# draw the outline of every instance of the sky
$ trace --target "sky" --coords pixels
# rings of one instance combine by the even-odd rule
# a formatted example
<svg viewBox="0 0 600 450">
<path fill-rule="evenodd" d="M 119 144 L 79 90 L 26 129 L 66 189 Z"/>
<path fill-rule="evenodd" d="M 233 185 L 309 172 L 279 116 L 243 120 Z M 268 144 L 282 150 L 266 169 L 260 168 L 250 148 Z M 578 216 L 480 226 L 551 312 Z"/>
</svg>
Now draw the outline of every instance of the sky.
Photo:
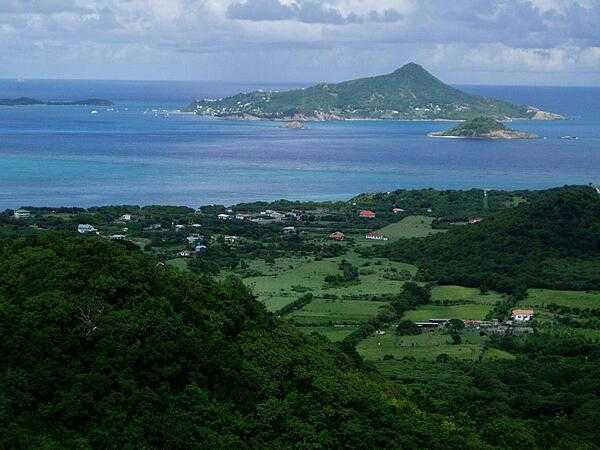
<svg viewBox="0 0 600 450">
<path fill-rule="evenodd" d="M 335 81 L 390 72 L 408 62 L 417 62 L 445 81 L 458 84 L 600 85 L 600 0 L 200 0 L 0 0 L 0 78 L 122 79 L 139 80 L 207 80 L 240 82 Z"/>
</svg>

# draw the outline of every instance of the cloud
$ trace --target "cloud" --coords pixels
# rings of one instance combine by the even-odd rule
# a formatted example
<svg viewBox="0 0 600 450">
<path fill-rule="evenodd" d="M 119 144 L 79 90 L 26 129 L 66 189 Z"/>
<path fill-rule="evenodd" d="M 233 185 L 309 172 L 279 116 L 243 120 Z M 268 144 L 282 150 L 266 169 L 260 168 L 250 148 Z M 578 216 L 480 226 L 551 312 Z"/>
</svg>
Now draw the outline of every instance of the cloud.
<svg viewBox="0 0 600 450">
<path fill-rule="evenodd" d="M 600 44 L 600 0 L 213 0 L 0 0 L 0 63 L 6 70 L 2 76 L 87 76 L 87 69 L 102 78 L 140 78 L 241 79 L 252 81 L 264 79 L 335 80 L 390 71 L 410 60 L 417 60 L 441 76 L 456 81 L 471 79 L 469 73 L 495 74 L 500 83 L 508 71 L 528 73 L 532 84 L 537 80 L 533 74 L 562 73 L 574 82 L 581 83 L 576 74 L 586 74 L 585 83 L 600 84 L 600 66 L 598 59 Z"/>
<path fill-rule="evenodd" d="M 401 13 L 389 7 L 383 11 L 371 10 L 361 13 L 352 11 L 345 15 L 333 5 L 321 1 L 311 0 L 297 0 L 292 3 L 283 3 L 279 0 L 245 0 L 230 4 L 227 10 L 227 17 L 231 19 L 256 21 L 290 20 L 306 23 L 342 25 L 352 23 L 383 22 L 395 22 L 401 18 Z"/>
</svg>

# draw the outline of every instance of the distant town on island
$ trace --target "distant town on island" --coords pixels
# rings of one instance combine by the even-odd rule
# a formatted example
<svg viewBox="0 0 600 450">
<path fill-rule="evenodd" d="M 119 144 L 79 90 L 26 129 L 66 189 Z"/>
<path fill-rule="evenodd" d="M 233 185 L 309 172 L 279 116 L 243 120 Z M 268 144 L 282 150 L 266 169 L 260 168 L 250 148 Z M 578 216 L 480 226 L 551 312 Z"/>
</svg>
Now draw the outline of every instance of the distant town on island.
<svg viewBox="0 0 600 450">
<path fill-rule="evenodd" d="M 0 106 L 44 106 L 42 105 L 51 106 L 112 106 L 113 102 L 108 100 L 92 98 L 88 99 L 71 101 L 47 101 L 26 97 L 21 97 L 13 99 L 0 99 Z"/>
<path fill-rule="evenodd" d="M 542 111 L 532 106 L 517 105 L 509 102 L 465 93 L 442 82 L 418 64 L 409 63 L 390 74 L 336 83 L 324 83 L 305 88 L 279 92 L 269 91 L 259 91 L 244 93 L 221 99 L 204 99 L 193 103 L 184 110 L 198 114 L 231 119 L 254 120 L 259 119 L 300 121 L 366 119 L 411 120 L 468 120 L 483 116 L 499 120 L 521 119 L 556 120 L 564 118 L 554 113 Z"/>
</svg>

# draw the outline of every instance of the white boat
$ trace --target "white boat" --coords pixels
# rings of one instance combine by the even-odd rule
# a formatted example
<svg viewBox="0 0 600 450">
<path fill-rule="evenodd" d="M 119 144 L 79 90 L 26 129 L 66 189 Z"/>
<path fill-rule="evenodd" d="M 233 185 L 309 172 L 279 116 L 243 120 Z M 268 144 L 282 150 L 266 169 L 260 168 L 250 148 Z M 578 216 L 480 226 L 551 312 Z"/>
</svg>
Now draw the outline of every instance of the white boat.
<svg viewBox="0 0 600 450">
<path fill-rule="evenodd" d="M 92 109 L 91 114 L 98 114 L 98 111 L 97 110 L 93 110 Z"/>
</svg>

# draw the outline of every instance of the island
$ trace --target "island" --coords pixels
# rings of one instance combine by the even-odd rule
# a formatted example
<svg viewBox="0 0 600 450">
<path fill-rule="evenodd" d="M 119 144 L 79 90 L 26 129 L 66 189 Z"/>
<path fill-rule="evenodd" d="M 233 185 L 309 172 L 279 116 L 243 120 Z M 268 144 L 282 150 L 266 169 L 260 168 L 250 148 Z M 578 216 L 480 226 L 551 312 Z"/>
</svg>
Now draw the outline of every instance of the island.
<svg viewBox="0 0 600 450">
<path fill-rule="evenodd" d="M 66 106 L 93 106 L 106 107 L 114 105 L 111 101 L 102 99 L 94 98 L 72 101 L 47 101 L 26 97 L 20 97 L 13 99 L 0 99 L 0 106 Z"/>
<path fill-rule="evenodd" d="M 491 139 L 534 139 L 539 137 L 532 133 L 523 132 L 507 128 L 504 124 L 493 118 L 487 117 L 479 117 L 468 121 L 446 131 L 433 132 L 428 134 L 429 137 L 448 138 Z"/>
<path fill-rule="evenodd" d="M 482 116 L 503 120 L 514 118 L 522 119 L 553 120 L 563 118 L 557 114 L 544 112 L 536 108 L 465 93 L 442 82 L 418 64 L 410 63 L 389 74 L 352 80 L 339 83 L 322 83 L 310 87 L 285 91 L 258 91 L 243 93 L 220 99 L 203 99 L 190 104 L 185 111 L 207 116 L 241 120 L 255 120 L 259 119 L 293 121 L 353 120 L 385 119 L 392 120 L 468 120 Z"/>
</svg>

